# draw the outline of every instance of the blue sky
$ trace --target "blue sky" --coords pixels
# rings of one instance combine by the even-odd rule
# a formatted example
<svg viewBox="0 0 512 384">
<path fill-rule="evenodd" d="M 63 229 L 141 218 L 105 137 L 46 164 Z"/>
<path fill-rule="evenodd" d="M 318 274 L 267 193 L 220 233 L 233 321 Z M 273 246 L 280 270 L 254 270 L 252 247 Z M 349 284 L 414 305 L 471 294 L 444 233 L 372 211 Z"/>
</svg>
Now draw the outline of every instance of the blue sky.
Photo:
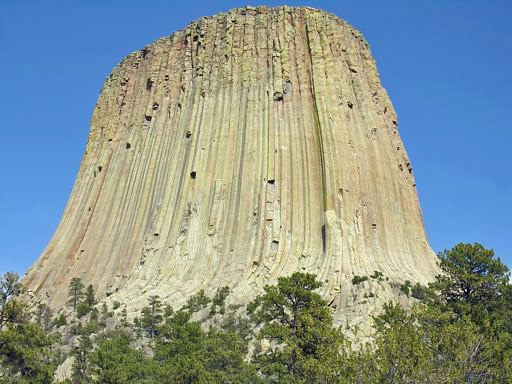
<svg viewBox="0 0 512 384">
<path fill-rule="evenodd" d="M 512 267 L 512 173 L 511 168 L 512 116 L 512 1 L 441 0 L 405 1 L 360 0 L 287 1 L 286 5 L 305 5 L 328 10 L 348 21 L 363 33 L 371 47 L 385 86 L 399 115 L 399 128 L 413 165 L 429 240 L 435 252 L 450 247 L 459 242 L 479 242 L 495 251 L 508 265 Z M 160 37 L 168 35 L 197 18 L 248 4 L 240 1 L 208 1 L 178 2 L 150 0 L 129 1 L 86 0 L 82 1 L 0 0 L 0 112 L 2 116 L 0 162 L 0 274 L 13 269 L 22 275 L 44 249 L 58 224 L 76 176 L 85 145 L 92 111 L 104 79 L 123 57 Z M 274 1 L 261 1 L 250 5 L 283 5 Z"/>
</svg>

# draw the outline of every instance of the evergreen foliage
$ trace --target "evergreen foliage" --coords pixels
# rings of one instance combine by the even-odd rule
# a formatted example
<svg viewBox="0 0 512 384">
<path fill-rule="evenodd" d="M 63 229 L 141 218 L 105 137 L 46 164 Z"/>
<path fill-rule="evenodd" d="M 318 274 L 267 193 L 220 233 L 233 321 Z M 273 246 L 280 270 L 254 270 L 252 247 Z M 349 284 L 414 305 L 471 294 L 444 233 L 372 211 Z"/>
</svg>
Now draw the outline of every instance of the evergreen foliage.
<svg viewBox="0 0 512 384">
<path fill-rule="evenodd" d="M 52 357 L 51 348 L 54 340 L 46 335 L 43 329 L 35 323 L 23 322 L 9 324 L 0 331 L 0 383 L 14 383 L 18 384 L 33 383 L 51 383 L 53 380 L 53 374 L 55 367 Z"/>
<path fill-rule="evenodd" d="M 55 340 L 47 335 L 40 324 L 29 321 L 30 315 L 28 306 L 19 295 L 23 292 L 23 288 L 19 281 L 19 275 L 8 271 L 0 280 L 0 383 L 5 384 L 10 383 L 23 384 L 27 383 L 44 384 L 52 382 L 55 365 L 52 358 L 51 347 Z"/>
<path fill-rule="evenodd" d="M 68 289 L 68 303 L 72 308 L 74 313 L 75 311 L 76 313 L 76 309 L 80 301 L 84 296 L 84 291 L 83 293 L 84 285 L 81 279 L 77 277 L 74 277 L 70 282 Z"/>
<path fill-rule="evenodd" d="M 125 328 L 128 328 L 129 326 L 127 311 L 126 307 L 124 307 L 121 312 L 121 326 Z"/>
<path fill-rule="evenodd" d="M 132 340 L 132 336 L 129 332 L 123 331 L 117 331 L 108 333 L 99 340 L 96 349 L 91 353 L 90 358 L 91 370 L 98 383 L 124 384 L 131 383 L 142 383 L 146 377 L 150 374 L 147 363 L 148 359 L 144 353 L 131 347 Z"/>
<path fill-rule="evenodd" d="M 408 297 L 409 297 L 411 292 L 412 284 L 410 280 L 406 280 L 403 284 L 401 284 L 400 288 L 401 292 L 402 292 Z"/>
<path fill-rule="evenodd" d="M 230 292 L 230 291 L 229 287 L 225 286 L 217 290 L 215 295 L 212 300 L 212 303 L 210 309 L 210 316 L 212 316 L 216 314 L 216 313 L 223 314 L 225 313 L 225 301 L 228 296 Z"/>
<path fill-rule="evenodd" d="M 199 292 L 193 295 L 188 299 L 186 304 L 184 308 L 185 309 L 191 313 L 195 313 L 206 307 L 211 301 L 211 299 L 207 297 L 204 290 L 200 290 Z"/>
<path fill-rule="evenodd" d="M 85 301 L 91 308 L 96 305 L 97 302 L 95 296 L 94 289 L 92 285 L 93 284 L 89 284 L 86 290 L 85 295 Z"/>
<path fill-rule="evenodd" d="M 51 322 L 52 312 L 48 306 L 46 304 L 42 303 L 38 303 L 34 316 L 35 316 L 35 322 L 41 326 L 45 332 L 49 330 L 51 326 Z"/>
<path fill-rule="evenodd" d="M 162 303 L 159 299 L 158 295 L 150 296 L 148 305 L 142 309 L 142 313 L 141 324 L 148 334 L 150 338 L 154 337 L 158 329 L 157 327 L 161 322 L 163 318 L 162 315 Z"/>
<path fill-rule="evenodd" d="M 253 365 L 246 362 L 245 358 L 248 351 L 248 342 L 235 332 L 226 331 L 212 327 L 207 331 L 203 330 L 200 323 L 196 321 L 191 321 L 191 314 L 186 311 L 180 310 L 167 319 L 161 327 L 155 343 L 154 351 L 155 377 L 155 382 L 186 383 L 254 383 L 260 382 Z"/>
<path fill-rule="evenodd" d="M 355 275 L 352 279 L 352 283 L 353 285 L 357 285 L 367 280 L 368 280 L 368 276 L 363 276 Z"/>
<path fill-rule="evenodd" d="M 3 329 L 5 325 L 21 322 L 26 314 L 25 311 L 25 307 L 21 301 L 16 299 L 23 290 L 23 288 L 19 281 L 19 276 L 13 272 L 8 272 L 0 278 L 0 329 Z"/>
<path fill-rule="evenodd" d="M 453 249 L 444 251 L 439 254 L 440 266 L 444 273 L 436 277 L 436 281 L 431 287 L 438 291 L 443 304 L 442 308 L 453 312 L 459 318 L 469 316 L 478 323 L 482 323 L 489 316 L 493 317 L 504 310 L 510 311 L 512 303 L 505 299 L 510 292 L 510 273 L 507 266 L 501 262 L 500 258 L 495 258 L 493 250 L 488 250 L 476 242 L 475 244 L 458 244 Z"/>
<path fill-rule="evenodd" d="M 374 334 L 371 340 L 353 346 L 340 329 L 334 326 L 330 308 L 317 291 L 322 286 L 314 274 L 298 273 L 279 278 L 276 285 L 266 286 L 261 294 L 245 308 L 226 304 L 229 287 L 220 288 L 211 299 L 202 291 L 191 297 L 183 307 L 175 311 L 170 305 L 163 305 L 158 296 L 153 296 L 131 324 L 125 307 L 115 315 L 103 304 L 98 311 L 93 288 L 90 284 L 85 291 L 79 278 L 69 286 L 69 301 L 73 314 L 60 313 L 52 322 L 50 311 L 42 303 L 31 310 L 21 298 L 23 289 L 16 274 L 9 273 L 0 278 L 0 384 L 53 383 L 56 366 L 69 356 L 73 356 L 72 375 L 65 383 L 155 384 L 160 383 L 292 383 L 377 384 L 512 383 L 512 292 L 509 270 L 492 252 L 477 244 L 460 244 L 438 255 L 443 273 L 428 287 L 406 281 L 399 289 L 416 303 L 409 311 L 394 302 L 384 305 L 382 313 L 374 319 Z M 370 278 L 383 281 L 383 274 L 376 271 Z M 356 285 L 369 278 L 354 276 Z M 62 335 L 59 345 L 57 332 Z M 108 320 L 113 315 L 121 318 Z"/>
<path fill-rule="evenodd" d="M 59 316 L 54 319 L 52 323 L 53 327 L 57 328 L 67 325 L 67 321 L 66 317 L 62 312 Z"/>
<path fill-rule="evenodd" d="M 258 297 L 247 307 L 255 322 L 262 325 L 258 335 L 258 339 L 267 339 L 273 345 L 267 352 L 259 355 L 257 360 L 263 372 L 271 377 L 275 376 L 279 382 L 285 382 L 295 376 L 299 376 L 301 380 L 306 380 L 311 374 L 311 370 L 324 355 L 336 349 L 338 333 L 332 328 L 332 317 L 327 306 L 318 293 L 313 291 L 321 286 L 313 274 L 305 274 L 296 272 L 289 277 L 279 277 L 277 286 L 265 286 L 264 294 Z"/>
</svg>

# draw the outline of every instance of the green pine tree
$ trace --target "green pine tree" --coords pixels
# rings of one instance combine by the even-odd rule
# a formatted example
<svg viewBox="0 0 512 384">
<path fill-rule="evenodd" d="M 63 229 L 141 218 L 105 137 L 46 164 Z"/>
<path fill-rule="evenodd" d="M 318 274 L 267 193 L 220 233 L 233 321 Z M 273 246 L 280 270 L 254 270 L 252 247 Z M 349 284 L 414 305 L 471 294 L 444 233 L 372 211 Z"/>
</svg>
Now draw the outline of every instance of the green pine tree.
<svg viewBox="0 0 512 384">
<path fill-rule="evenodd" d="M 258 338 L 270 341 L 272 345 L 268 350 L 257 357 L 258 363 L 262 372 L 270 377 L 277 377 L 279 382 L 310 382 L 313 376 L 322 376 L 327 383 L 333 380 L 325 363 L 329 357 L 336 361 L 338 352 L 344 340 L 341 334 L 332 327 L 332 316 L 326 303 L 315 290 L 321 286 L 315 275 L 296 272 L 288 277 L 280 277 L 276 286 L 265 286 L 263 294 L 258 297 L 248 306 L 248 310 L 255 322 L 262 325 Z"/>
<path fill-rule="evenodd" d="M 55 366 L 53 359 L 52 346 L 55 340 L 46 333 L 40 324 L 30 322 L 29 308 L 20 295 L 24 291 L 17 274 L 10 272 L 0 278 L 0 383 L 23 384 L 27 383 L 41 384 L 52 383 Z"/>
<path fill-rule="evenodd" d="M 151 373 L 148 364 L 150 359 L 141 350 L 137 350 L 131 347 L 132 338 L 131 334 L 126 331 L 110 331 L 98 341 L 98 346 L 90 355 L 90 363 L 96 382 L 101 383 L 123 384 L 134 383 L 144 383 L 149 382 Z"/>
<path fill-rule="evenodd" d="M 7 324 L 22 322 L 27 315 L 26 307 L 19 298 L 24 289 L 19 280 L 18 274 L 11 272 L 7 272 L 4 276 L 0 277 L 0 330 L 4 328 Z"/>
<path fill-rule="evenodd" d="M 74 383 L 90 383 L 91 381 L 89 367 L 89 356 L 91 352 L 93 345 L 89 335 L 86 334 L 86 332 L 80 332 L 78 339 L 78 345 L 74 349 L 72 353 L 74 357 L 72 368 L 72 379 Z"/>
<path fill-rule="evenodd" d="M 121 314 L 121 326 L 124 328 L 128 328 L 129 326 L 127 311 L 126 307 L 123 307 Z"/>
<path fill-rule="evenodd" d="M 436 282 L 430 286 L 439 292 L 444 309 L 453 311 L 458 317 L 469 316 L 477 322 L 482 324 L 490 317 L 506 308 L 510 309 L 512 304 L 506 300 L 509 283 L 510 273 L 508 268 L 499 258 L 495 258 L 493 250 L 485 249 L 481 244 L 464 244 L 460 243 L 451 249 L 439 253 L 440 264 L 443 274 L 436 277 Z"/>
<path fill-rule="evenodd" d="M 162 314 L 162 303 L 159 299 L 158 295 L 150 296 L 148 305 L 142 309 L 142 314 L 141 323 L 150 338 L 154 338 L 157 327 L 163 319 Z"/>
<path fill-rule="evenodd" d="M 73 312 L 76 312 L 77 305 L 78 305 L 80 301 L 84 296 L 84 291 L 83 293 L 84 285 L 82 281 L 79 277 L 74 277 L 70 282 L 68 288 L 68 304 L 73 308 Z"/>
<path fill-rule="evenodd" d="M 85 295 L 84 301 L 88 304 L 91 308 L 95 306 L 97 302 L 95 296 L 94 290 L 92 284 L 89 284 L 86 290 Z"/>
</svg>

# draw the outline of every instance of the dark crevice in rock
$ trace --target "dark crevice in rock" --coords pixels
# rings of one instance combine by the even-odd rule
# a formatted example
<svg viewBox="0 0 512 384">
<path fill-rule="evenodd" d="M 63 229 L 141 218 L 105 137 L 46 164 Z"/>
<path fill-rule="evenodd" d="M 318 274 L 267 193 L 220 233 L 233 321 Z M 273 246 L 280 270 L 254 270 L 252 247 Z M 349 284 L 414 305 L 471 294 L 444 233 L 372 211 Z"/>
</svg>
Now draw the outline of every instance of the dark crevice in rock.
<svg viewBox="0 0 512 384">
<path fill-rule="evenodd" d="M 146 87 L 147 91 L 151 91 L 153 85 L 153 81 L 149 78 L 148 78 L 146 83 Z"/>
<path fill-rule="evenodd" d="M 283 93 L 281 92 L 275 92 L 273 97 L 274 99 L 274 101 L 283 101 Z"/>
</svg>

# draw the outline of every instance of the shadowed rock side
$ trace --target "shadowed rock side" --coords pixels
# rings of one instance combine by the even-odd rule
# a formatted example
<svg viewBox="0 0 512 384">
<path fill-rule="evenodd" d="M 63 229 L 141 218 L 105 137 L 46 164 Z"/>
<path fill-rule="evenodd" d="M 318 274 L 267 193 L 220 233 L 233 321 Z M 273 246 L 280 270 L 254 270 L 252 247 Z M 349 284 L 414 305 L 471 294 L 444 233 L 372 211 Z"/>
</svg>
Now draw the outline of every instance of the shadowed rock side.
<svg viewBox="0 0 512 384">
<path fill-rule="evenodd" d="M 76 275 L 97 288 L 100 296 L 124 302 L 129 308 L 144 306 L 148 295 L 157 294 L 170 304 L 178 304 L 201 288 L 211 293 L 225 284 L 233 288 L 232 301 L 245 302 L 278 277 L 298 270 L 316 273 L 324 283 L 324 294 L 341 319 L 371 313 L 382 301 L 395 295 L 391 288 L 368 285 L 366 289 L 377 289 L 382 294 L 364 301 L 362 309 L 354 310 L 353 275 L 369 275 L 378 270 L 394 284 L 406 280 L 426 282 L 437 272 L 434 255 L 427 242 L 411 165 L 398 133 L 396 115 L 381 82 L 368 46 L 360 33 L 334 15 L 308 8 L 246 8 L 203 18 L 125 58 L 107 78 L 94 111 L 87 146 L 73 191 L 61 222 L 46 250 L 28 273 L 25 282 L 39 297 L 47 297 L 55 309 L 64 306 L 69 280 Z"/>
</svg>

